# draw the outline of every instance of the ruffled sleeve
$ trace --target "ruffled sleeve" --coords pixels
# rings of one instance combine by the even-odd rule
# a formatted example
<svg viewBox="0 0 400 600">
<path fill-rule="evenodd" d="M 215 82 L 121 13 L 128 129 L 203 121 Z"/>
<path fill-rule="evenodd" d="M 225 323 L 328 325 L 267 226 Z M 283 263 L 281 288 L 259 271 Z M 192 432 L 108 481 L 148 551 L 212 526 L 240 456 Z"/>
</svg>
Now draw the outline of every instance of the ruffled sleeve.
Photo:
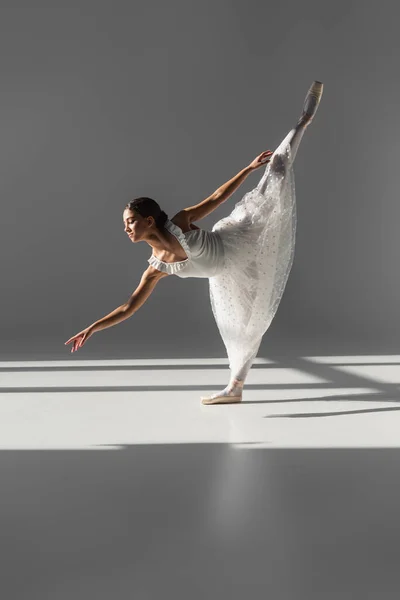
<svg viewBox="0 0 400 600">
<path fill-rule="evenodd" d="M 154 267 L 159 270 L 170 274 L 174 274 L 183 269 L 189 261 L 187 259 L 183 261 L 168 263 L 162 261 L 158 259 L 152 254 L 148 260 L 148 263 Z"/>
<path fill-rule="evenodd" d="M 181 228 L 173 223 L 171 220 L 167 219 L 165 226 L 178 240 L 181 245 L 185 251 L 189 259 L 191 258 L 191 250 L 189 246 L 185 236 Z M 182 262 L 184 261 L 179 261 Z"/>
<path fill-rule="evenodd" d="M 187 265 L 190 260 L 191 256 L 190 248 L 184 235 L 180 227 L 176 225 L 170 220 L 168 219 L 165 224 L 166 229 L 172 233 L 176 237 L 186 253 L 188 258 L 182 261 L 167 263 L 157 258 L 152 254 L 148 260 L 148 263 L 158 270 L 171 274 L 174 274 L 182 270 Z"/>
</svg>

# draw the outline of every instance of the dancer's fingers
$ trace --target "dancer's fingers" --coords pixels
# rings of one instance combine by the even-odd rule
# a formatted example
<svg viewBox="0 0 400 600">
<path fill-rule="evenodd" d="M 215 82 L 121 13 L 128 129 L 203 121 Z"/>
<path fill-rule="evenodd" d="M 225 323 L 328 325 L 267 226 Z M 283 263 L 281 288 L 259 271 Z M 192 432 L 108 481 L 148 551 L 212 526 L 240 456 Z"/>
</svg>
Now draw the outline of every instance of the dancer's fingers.
<svg viewBox="0 0 400 600">
<path fill-rule="evenodd" d="M 77 334 L 73 336 L 66 341 L 65 344 L 66 345 L 75 340 L 80 334 Z"/>
<path fill-rule="evenodd" d="M 78 338 L 83 335 L 82 332 L 78 332 L 80 333 L 76 334 L 70 338 L 65 343 L 65 345 L 69 344 L 69 343 L 74 341 Z"/>
<path fill-rule="evenodd" d="M 267 158 L 271 156 L 272 156 L 273 152 L 271 151 L 266 151 L 260 156 Z"/>
</svg>

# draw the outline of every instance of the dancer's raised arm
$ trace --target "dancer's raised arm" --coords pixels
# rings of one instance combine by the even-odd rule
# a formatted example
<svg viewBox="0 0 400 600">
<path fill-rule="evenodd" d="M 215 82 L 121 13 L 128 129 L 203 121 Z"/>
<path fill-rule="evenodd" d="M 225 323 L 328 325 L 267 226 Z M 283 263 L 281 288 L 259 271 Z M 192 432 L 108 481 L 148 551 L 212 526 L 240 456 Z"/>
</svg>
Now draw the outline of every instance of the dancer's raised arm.
<svg viewBox="0 0 400 600">
<path fill-rule="evenodd" d="M 221 203 L 225 202 L 244 181 L 251 172 L 267 163 L 272 155 L 272 151 L 265 151 L 254 159 L 248 166 L 243 169 L 227 182 L 218 188 L 212 195 L 196 205 L 185 208 L 183 212 L 187 214 L 190 222 L 198 221 L 214 211 Z"/>
<path fill-rule="evenodd" d="M 144 303 L 150 295 L 161 278 L 169 274 L 159 271 L 150 265 L 143 274 L 138 286 L 126 303 L 118 307 L 110 313 L 69 339 L 64 345 L 74 342 L 70 352 L 73 352 L 82 347 L 87 340 L 96 332 L 115 325 L 131 317 Z"/>
<path fill-rule="evenodd" d="M 230 180 L 218 188 L 216 191 L 217 196 L 224 201 L 230 197 L 234 192 L 243 182 L 251 172 L 260 167 L 265 165 L 269 160 L 273 153 L 274 152 L 267 150 L 269 151 L 265 151 L 259 155 L 246 167 L 242 170 Z"/>
</svg>

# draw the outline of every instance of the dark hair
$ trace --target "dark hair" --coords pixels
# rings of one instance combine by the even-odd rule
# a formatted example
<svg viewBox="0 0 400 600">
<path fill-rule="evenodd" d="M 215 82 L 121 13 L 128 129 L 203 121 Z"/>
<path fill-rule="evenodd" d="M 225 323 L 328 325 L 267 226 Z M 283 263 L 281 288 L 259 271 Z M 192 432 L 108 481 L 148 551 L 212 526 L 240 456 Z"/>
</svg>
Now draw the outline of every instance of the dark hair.
<svg viewBox="0 0 400 600">
<path fill-rule="evenodd" d="M 141 216 L 144 217 L 152 216 L 155 220 L 156 225 L 158 229 L 163 229 L 166 222 L 169 216 L 162 210 L 157 202 L 151 198 L 145 197 L 140 197 L 132 200 L 125 206 L 125 208 L 137 213 Z"/>
</svg>

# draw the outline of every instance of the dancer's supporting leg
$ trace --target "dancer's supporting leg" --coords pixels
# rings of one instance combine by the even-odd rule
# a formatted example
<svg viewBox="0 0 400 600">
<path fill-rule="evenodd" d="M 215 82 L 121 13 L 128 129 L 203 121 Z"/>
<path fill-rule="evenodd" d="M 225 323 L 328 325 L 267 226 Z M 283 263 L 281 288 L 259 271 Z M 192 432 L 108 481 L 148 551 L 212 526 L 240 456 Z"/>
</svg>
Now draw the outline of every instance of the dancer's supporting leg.
<svg viewBox="0 0 400 600">
<path fill-rule="evenodd" d="M 258 351 L 262 338 L 260 338 L 251 356 L 239 369 L 231 370 L 231 376 L 228 385 L 221 391 L 207 397 L 202 397 L 202 403 L 205 404 L 232 403 L 240 402 L 242 399 L 242 393 L 245 380 L 249 372 Z"/>
<path fill-rule="evenodd" d="M 239 370 L 234 373 L 233 374 L 231 370 L 231 377 L 228 385 L 226 389 L 233 395 L 241 395 L 243 388 L 245 380 L 250 370 L 258 351 L 261 342 L 261 338 L 256 349 L 248 360 L 244 364 Z"/>
</svg>

